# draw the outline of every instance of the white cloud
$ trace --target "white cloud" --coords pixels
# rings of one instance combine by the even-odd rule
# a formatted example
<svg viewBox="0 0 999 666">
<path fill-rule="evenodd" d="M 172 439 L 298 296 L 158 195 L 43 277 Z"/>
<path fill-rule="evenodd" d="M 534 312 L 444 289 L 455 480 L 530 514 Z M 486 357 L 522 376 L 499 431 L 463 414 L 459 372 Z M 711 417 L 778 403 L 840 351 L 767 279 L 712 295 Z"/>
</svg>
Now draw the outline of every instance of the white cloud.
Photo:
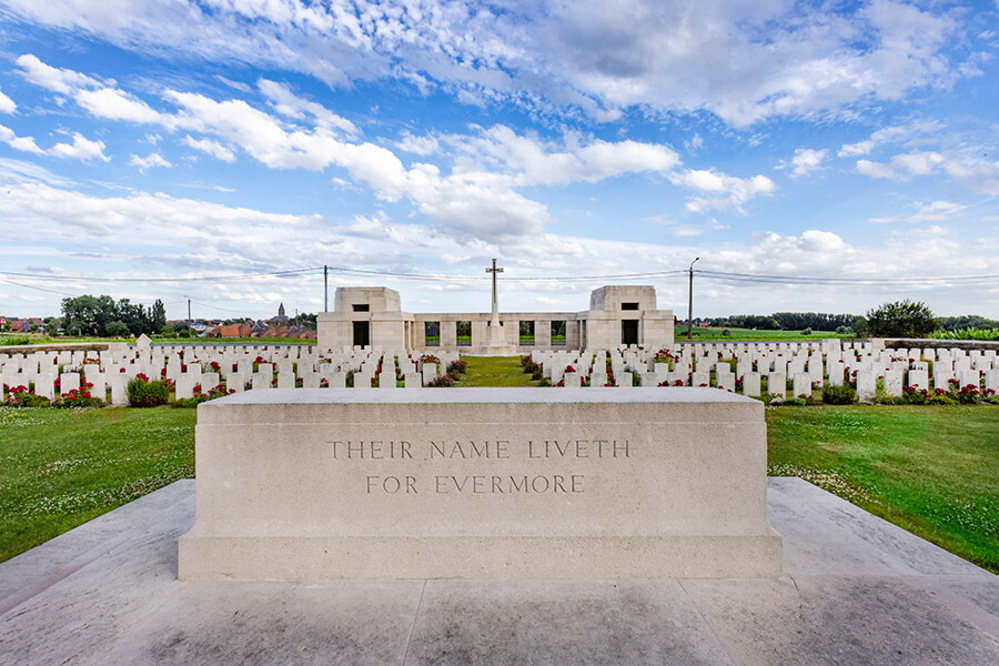
<svg viewBox="0 0 999 666">
<path fill-rule="evenodd" d="M 868 139 L 855 143 L 842 145 L 837 154 L 840 158 L 848 158 L 869 155 L 877 147 L 889 143 L 896 143 L 901 142 L 915 135 L 926 134 L 934 134 L 940 131 L 935 123 L 917 123 L 910 127 L 898 126 L 891 126 L 880 129 L 872 133 Z"/>
<path fill-rule="evenodd" d="M 744 203 L 755 197 L 770 194 L 776 186 L 763 175 L 742 179 L 708 170 L 679 172 L 680 158 L 670 146 L 630 140 L 612 142 L 569 132 L 558 141 L 518 134 L 509 127 L 473 128 L 476 134 L 433 137 L 419 145 L 424 149 L 445 145 L 456 154 L 450 174 L 435 165 L 418 163 L 407 165 L 390 149 L 370 142 L 356 143 L 341 135 L 357 131 L 355 127 L 321 106 L 295 96 L 285 85 L 262 79 L 258 84 L 277 112 L 307 126 L 291 125 L 241 99 L 216 100 L 198 93 L 166 89 L 161 96 L 177 110 L 160 112 L 122 89 L 95 86 L 96 79 L 67 70 L 57 70 L 64 91 L 95 117 L 158 126 L 170 131 L 184 130 L 200 136 L 185 135 L 184 145 L 232 162 L 236 146 L 269 168 L 322 171 L 331 167 L 345 169 L 353 179 L 369 186 L 377 197 L 386 201 L 410 200 L 416 210 L 437 223 L 441 232 L 467 243 L 477 238 L 496 243 L 510 243 L 539 234 L 551 219 L 546 207 L 516 191 L 518 187 L 599 181 L 625 174 L 659 174 L 676 184 L 711 193 L 687 200 L 690 211 L 733 210 L 744 214 Z M 33 58 L 30 66 L 54 79 L 53 69 Z M 134 155 L 132 163 L 143 168 L 160 165 Z M 86 146 L 77 140 L 75 148 L 81 153 Z M 415 146 L 412 136 L 402 138 Z"/>
<path fill-rule="evenodd" d="M 207 138 L 196 140 L 189 135 L 184 138 L 183 143 L 190 147 L 212 156 L 222 161 L 230 163 L 235 160 L 235 154 L 231 149 L 216 141 Z"/>
<path fill-rule="evenodd" d="M 101 83 L 93 78 L 72 70 L 53 67 L 41 62 L 37 57 L 31 54 L 24 54 L 16 59 L 18 66 L 22 69 L 25 79 L 32 83 L 61 94 L 68 95 L 75 90 L 88 87 L 99 87 Z"/>
<path fill-rule="evenodd" d="M 876 178 L 889 179 L 897 179 L 899 175 L 891 165 L 879 162 L 867 160 L 858 160 L 856 164 L 856 169 L 858 173 Z"/>
<path fill-rule="evenodd" d="M 433 136 L 417 137 L 405 130 L 402 135 L 402 139 L 395 144 L 400 150 L 422 156 L 428 156 L 437 153 L 440 149 L 440 143 L 437 138 Z"/>
<path fill-rule="evenodd" d="M 152 167 L 163 167 L 168 168 L 173 167 L 171 163 L 160 155 L 154 152 L 145 157 L 141 157 L 134 154 L 130 155 L 130 164 L 137 167 L 141 173 Z"/>
<path fill-rule="evenodd" d="M 11 98 L 6 95 L 0 89 L 0 113 L 12 114 L 15 113 L 17 106 Z"/>
<path fill-rule="evenodd" d="M 111 161 L 104 153 L 105 145 L 102 141 L 92 141 L 87 139 L 78 133 L 73 132 L 73 141 L 71 144 L 61 143 L 55 145 L 47 152 L 58 157 L 73 159 L 79 159 L 83 161 L 90 161 L 96 159 L 105 162 Z"/>
<path fill-rule="evenodd" d="M 0 218 L 12 228 L 30 228 L 36 237 L 60 240 L 37 247 L 48 264 L 65 266 L 85 255 L 94 257 L 75 272 L 108 276 L 134 275 L 134 266 L 142 265 L 146 277 L 224 274 L 284 269 L 283 257 L 295 257 L 296 266 L 323 266 L 334 255 L 340 265 L 376 271 L 392 270 L 438 272 L 441 258 L 451 258 L 446 272 L 479 277 L 490 256 L 498 256 L 507 269 L 506 277 L 619 274 L 621 265 L 640 273 L 685 268 L 693 256 L 703 257 L 698 265 L 713 271 L 818 277 L 901 277 L 917 274 L 931 263 L 941 276 L 999 272 L 995 252 L 983 251 L 944 227 L 933 232 L 933 242 L 926 243 L 926 229 L 902 227 L 888 239 L 858 246 L 829 230 L 813 229 L 796 234 L 761 233 L 750 243 L 682 243 L 686 229 L 680 228 L 664 244 L 541 233 L 531 239 L 530 247 L 514 247 L 511 252 L 477 241 L 462 246 L 454 237 L 431 233 L 422 225 L 390 223 L 383 213 L 356 217 L 344 225 L 315 216 L 287 215 L 142 192 L 103 198 L 21 177 L 0 160 L 5 196 L 0 198 Z M 859 313 L 882 302 L 908 296 L 926 300 L 939 312 L 953 309 L 975 311 L 999 306 L 996 296 L 979 291 L 962 299 L 960 293 L 932 286 L 903 288 L 878 286 L 803 288 L 799 285 L 755 284 L 700 278 L 696 288 L 702 313 L 725 314 L 790 310 Z M 306 276 L 301 279 L 262 278 L 253 282 L 168 285 L 157 285 L 155 292 L 131 293 L 121 284 L 113 296 L 150 304 L 154 298 L 180 302 L 186 294 L 204 302 L 252 313 L 249 303 L 270 303 L 275 294 L 308 310 L 318 310 L 317 280 Z M 378 280 L 400 290 L 405 304 L 428 298 L 425 309 L 447 311 L 488 310 L 488 282 L 471 280 L 434 289 L 422 283 L 394 283 Z M 590 289 L 601 284 L 553 282 L 501 284 L 503 307 L 533 309 L 545 299 L 567 300 L 573 309 L 584 309 Z M 679 309 L 686 303 L 686 279 L 682 277 L 654 279 L 661 307 Z M 914 214 L 930 216 L 959 214 L 958 205 L 933 200 L 922 205 Z M 331 286 L 357 284 L 353 276 L 336 276 Z M 41 312 L 59 310 L 57 297 Z M 35 250 L 20 246 L 21 254 Z"/>
<path fill-rule="evenodd" d="M 707 213 L 713 210 L 734 210 L 741 214 L 745 213 L 744 204 L 753 198 L 772 194 L 777 187 L 767 176 L 759 175 L 746 179 L 739 178 L 712 170 L 688 170 L 671 174 L 668 179 L 676 185 L 689 187 L 705 193 L 709 196 L 693 196 L 687 199 L 686 208 L 692 212 Z"/>
<path fill-rule="evenodd" d="M 48 155 L 63 158 L 89 161 L 96 159 L 106 162 L 110 159 L 104 154 L 105 144 L 100 141 L 90 141 L 78 133 L 73 133 L 73 140 L 72 144 L 62 143 L 57 143 L 47 150 L 40 148 L 33 137 L 19 137 L 10 129 L 0 124 L 0 140 L 8 144 L 14 149 L 38 155 Z"/>
<path fill-rule="evenodd" d="M 359 215 L 354 217 L 350 224 L 343 229 L 344 234 L 351 236 L 395 243 L 405 242 L 404 231 L 389 225 L 383 213 L 376 216 L 369 216 Z"/>
<path fill-rule="evenodd" d="M 888 163 L 865 160 L 858 160 L 856 167 L 857 171 L 862 174 L 877 178 L 899 180 L 915 175 L 930 175 L 946 162 L 945 158 L 939 153 L 932 151 L 914 151 L 909 153 L 899 154 L 892 157 Z"/>
<path fill-rule="evenodd" d="M 95 116 L 112 120 L 121 120 L 137 123 L 155 123 L 163 121 L 159 113 L 140 100 L 136 99 L 120 90 L 112 88 L 102 88 L 93 90 L 75 90 L 75 98 L 78 104 Z"/>
<path fill-rule="evenodd" d="M 30 152 L 36 154 L 44 154 L 44 151 L 38 147 L 32 137 L 18 137 L 13 130 L 0 124 L 0 140 L 18 150 L 25 152 Z"/>
<path fill-rule="evenodd" d="M 574 107 L 600 122 L 616 121 L 626 108 L 639 107 L 658 113 L 711 111 L 731 125 L 743 126 L 775 116 L 851 115 L 872 101 L 901 99 L 915 89 L 946 86 L 974 68 L 956 58 L 952 65 L 945 51 L 962 36 L 958 19 L 935 5 L 919 7 L 893 0 L 877 0 L 838 12 L 800 3 L 678 0 L 665 4 L 658 0 L 583 0 L 571 3 L 533 3 L 486 5 L 470 1 L 311 3 L 294 0 L 257 2 L 165 3 L 38 2 L 34 0 L 8 0 L 11 10 L 43 24 L 84 29 L 125 48 L 145 52 L 172 49 L 185 55 L 304 72 L 337 87 L 392 76 L 426 91 L 441 85 L 458 98 L 482 103 L 501 95 L 539 108 Z M 58 70 L 36 74 L 52 89 L 67 85 Z M 294 102 L 288 110 L 307 111 Z"/>
<path fill-rule="evenodd" d="M 864 155 L 869 155 L 873 149 L 875 145 L 872 140 L 866 140 L 852 144 L 844 144 L 837 153 L 838 157 L 849 158 Z"/>
<path fill-rule="evenodd" d="M 948 201 L 919 202 L 916 212 L 910 215 L 878 218 L 872 218 L 870 222 L 881 223 L 915 223 L 931 221 L 943 221 L 948 220 L 967 209 L 966 205 Z"/>
<path fill-rule="evenodd" d="M 931 151 L 928 152 L 920 151 L 897 155 L 892 158 L 892 164 L 898 168 L 914 175 L 929 175 L 939 166 L 945 162 L 944 157 L 938 153 Z"/>
<path fill-rule="evenodd" d="M 475 173 L 491 168 L 507 174 L 519 185 L 562 184 L 580 181 L 594 182 L 628 173 L 665 173 L 679 165 L 680 161 L 676 152 L 669 146 L 627 140 L 616 142 L 588 139 L 577 134 L 567 134 L 562 142 L 544 141 L 534 136 L 517 134 L 511 127 L 497 125 L 487 129 L 478 128 L 478 135 L 449 135 L 436 137 L 435 141 L 446 143 L 458 152 L 461 157 L 456 163 L 456 170 L 467 173 Z"/>
<path fill-rule="evenodd" d="M 258 82 L 258 88 L 271 102 L 275 110 L 282 115 L 299 120 L 311 116 L 319 127 L 339 130 L 349 135 L 354 136 L 358 134 L 358 129 L 352 122 L 330 111 L 320 104 L 303 99 L 295 95 L 286 84 L 276 82 L 261 78 Z"/>
<path fill-rule="evenodd" d="M 788 166 L 792 167 L 791 175 L 796 178 L 820 169 L 823 163 L 828 157 L 828 150 L 821 150 L 800 148 L 795 150 L 790 165 L 782 164 L 781 168 Z"/>
<path fill-rule="evenodd" d="M 68 187 L 73 185 L 72 181 L 67 180 L 36 164 L 8 158 L 0 158 L 0 182 L 42 182 L 57 187 Z M 0 135 L 7 128 L 0 127 Z"/>
</svg>

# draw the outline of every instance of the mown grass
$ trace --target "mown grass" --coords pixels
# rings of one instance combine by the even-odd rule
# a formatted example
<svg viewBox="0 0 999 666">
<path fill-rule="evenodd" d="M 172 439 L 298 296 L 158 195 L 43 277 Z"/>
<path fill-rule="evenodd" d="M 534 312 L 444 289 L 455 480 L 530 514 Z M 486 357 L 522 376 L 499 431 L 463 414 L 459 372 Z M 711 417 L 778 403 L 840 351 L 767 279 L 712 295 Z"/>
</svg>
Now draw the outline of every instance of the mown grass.
<svg viewBox="0 0 999 666">
<path fill-rule="evenodd" d="M 804 478 L 980 566 L 999 574 L 999 411 L 993 406 L 823 406 L 802 408 L 783 407 L 767 409 L 769 473 L 773 475 L 794 475 Z"/>
<path fill-rule="evenodd" d="M 693 341 L 710 341 L 714 342 L 735 341 L 769 341 L 786 342 L 790 341 L 817 342 L 827 338 L 835 338 L 849 340 L 855 339 L 852 334 L 839 334 L 829 331 L 814 331 L 809 335 L 805 335 L 800 331 L 766 330 L 760 330 L 730 327 L 698 327 L 694 326 Z M 675 341 L 680 342 L 687 342 L 687 326 L 675 327 Z"/>
<path fill-rule="evenodd" d="M 145 410 L 117 408 L 92 409 L 0 408 L 0 561 L 5 560 L 108 511 L 182 478 L 194 476 L 194 434 L 195 410 L 163 408 Z"/>
<path fill-rule="evenodd" d="M 466 373 L 460 378 L 457 387 L 472 387 L 495 386 L 509 387 L 524 386 L 536 386 L 537 382 L 531 382 L 531 376 L 522 372 L 519 356 L 505 357 L 488 357 L 462 356 L 461 360 L 467 362 Z"/>
</svg>

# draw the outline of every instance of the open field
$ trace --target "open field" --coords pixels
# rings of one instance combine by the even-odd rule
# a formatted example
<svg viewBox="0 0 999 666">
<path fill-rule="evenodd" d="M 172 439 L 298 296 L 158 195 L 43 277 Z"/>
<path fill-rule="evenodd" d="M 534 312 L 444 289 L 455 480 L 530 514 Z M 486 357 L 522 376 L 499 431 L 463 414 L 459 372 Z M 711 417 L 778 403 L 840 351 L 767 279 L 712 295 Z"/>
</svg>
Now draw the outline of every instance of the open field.
<svg viewBox="0 0 999 666">
<path fill-rule="evenodd" d="M 779 341 L 783 342 L 792 341 L 820 342 L 826 338 L 833 338 L 851 340 L 855 339 L 852 334 L 839 334 L 829 331 L 813 331 L 811 335 L 804 335 L 799 331 L 762 330 L 727 327 L 694 327 L 693 342 L 702 341 Z M 678 343 L 687 341 L 687 326 L 676 326 L 675 331 L 675 339 Z"/>
</svg>

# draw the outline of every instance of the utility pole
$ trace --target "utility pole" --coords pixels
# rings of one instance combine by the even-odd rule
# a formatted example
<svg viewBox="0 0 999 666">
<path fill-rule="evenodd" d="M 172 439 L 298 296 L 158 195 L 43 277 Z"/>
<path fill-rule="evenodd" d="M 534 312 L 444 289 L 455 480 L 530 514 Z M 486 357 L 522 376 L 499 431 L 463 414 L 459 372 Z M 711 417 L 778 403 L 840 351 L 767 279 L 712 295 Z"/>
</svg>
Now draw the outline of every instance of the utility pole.
<svg viewBox="0 0 999 666">
<path fill-rule="evenodd" d="M 699 260 L 699 256 L 690 264 L 689 271 L 689 290 L 688 313 L 688 341 L 692 341 L 692 315 L 693 293 L 693 276 L 694 274 L 693 269 L 694 263 Z"/>
<path fill-rule="evenodd" d="M 324 264 L 324 312 L 329 312 L 328 303 L 328 266 Z"/>
<path fill-rule="evenodd" d="M 191 309 L 191 299 L 188 299 L 187 303 L 188 305 L 188 316 L 187 320 L 188 330 L 190 333 L 191 322 L 192 324 Z"/>
</svg>

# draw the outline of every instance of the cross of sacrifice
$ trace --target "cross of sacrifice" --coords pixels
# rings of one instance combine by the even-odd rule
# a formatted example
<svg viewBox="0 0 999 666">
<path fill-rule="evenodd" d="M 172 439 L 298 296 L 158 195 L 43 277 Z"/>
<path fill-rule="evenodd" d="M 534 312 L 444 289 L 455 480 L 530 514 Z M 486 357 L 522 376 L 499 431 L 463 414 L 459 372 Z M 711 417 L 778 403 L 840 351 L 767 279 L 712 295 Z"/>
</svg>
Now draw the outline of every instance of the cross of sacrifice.
<svg viewBox="0 0 999 666">
<path fill-rule="evenodd" d="M 489 326 L 499 326 L 500 322 L 498 316 L 497 276 L 497 273 L 504 272 L 504 268 L 497 268 L 497 259 L 493 258 L 492 261 L 492 268 L 487 268 L 486 272 L 492 274 L 492 316 Z"/>
</svg>

